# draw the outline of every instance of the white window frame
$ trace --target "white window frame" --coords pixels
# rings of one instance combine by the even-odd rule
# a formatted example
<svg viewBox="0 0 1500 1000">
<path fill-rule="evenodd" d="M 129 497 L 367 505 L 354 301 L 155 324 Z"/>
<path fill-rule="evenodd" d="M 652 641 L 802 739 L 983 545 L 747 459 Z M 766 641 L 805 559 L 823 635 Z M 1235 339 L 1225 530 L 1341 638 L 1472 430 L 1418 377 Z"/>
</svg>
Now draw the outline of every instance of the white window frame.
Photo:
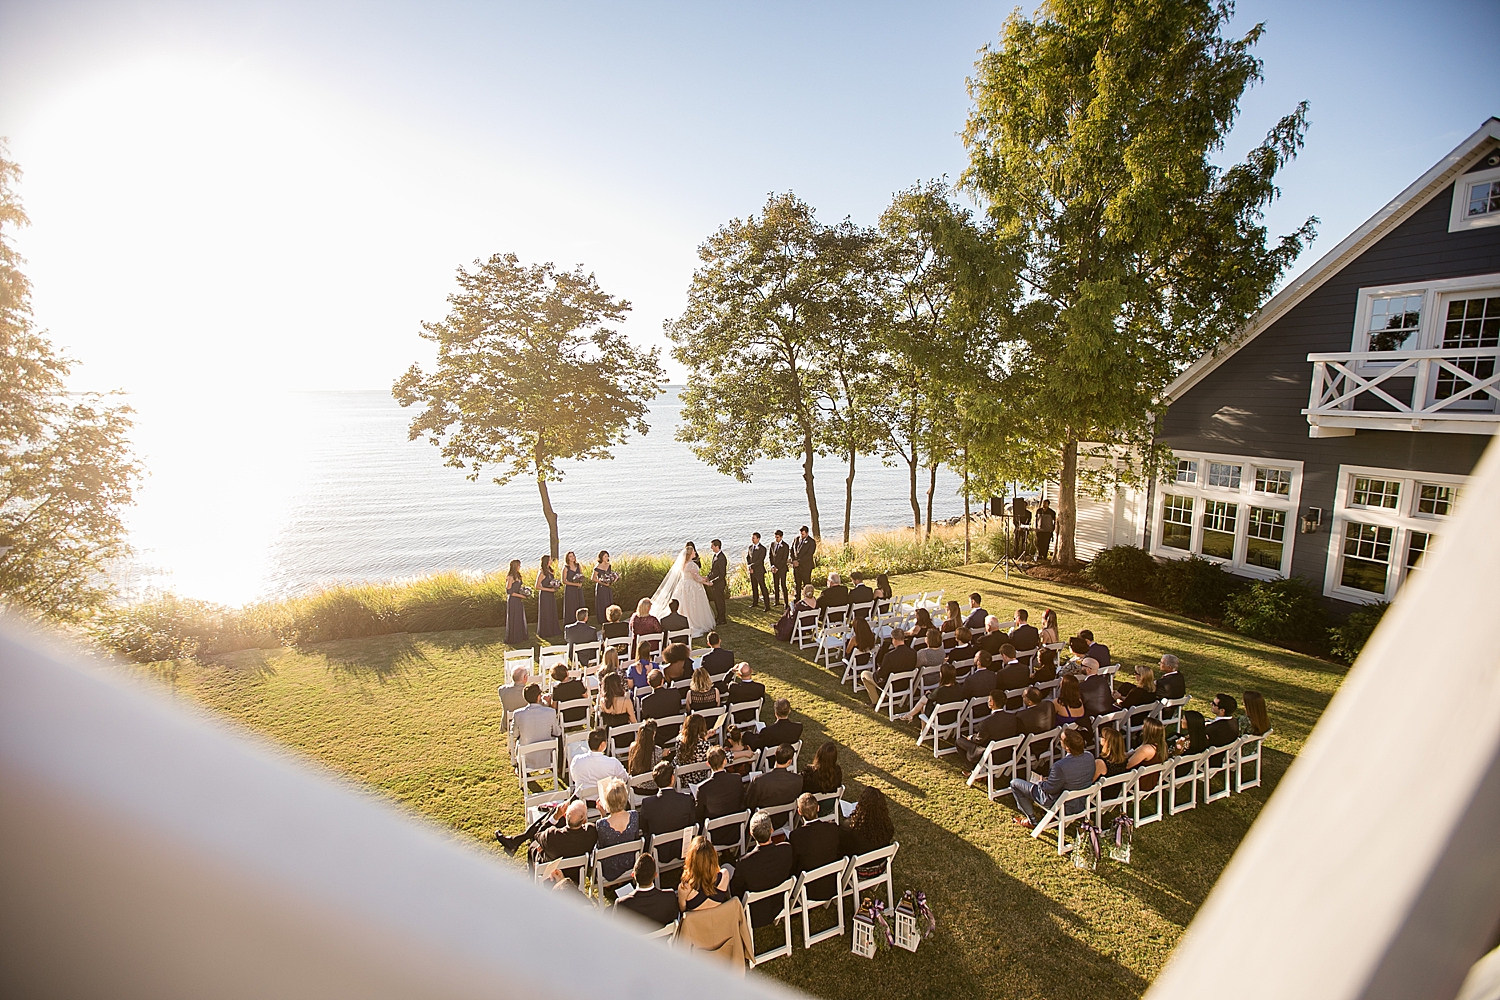
<svg viewBox="0 0 1500 1000">
<path fill-rule="evenodd" d="M 1440 538 L 1445 534 L 1442 525 L 1453 517 L 1453 510 L 1447 515 L 1418 514 L 1419 486 L 1423 483 L 1450 486 L 1462 491 L 1469 477 L 1398 469 L 1341 465 L 1330 526 L 1324 589 L 1325 596 L 1352 603 L 1365 604 L 1393 600 L 1408 576 L 1406 557 L 1411 532 L 1416 531 Z M 1393 528 L 1392 551 L 1384 595 L 1341 586 L 1346 525 L 1350 522 Z M 1350 506 L 1355 477 L 1381 479 L 1400 482 L 1400 499 L 1396 509 Z M 1461 500 L 1461 496 L 1455 500 L 1455 509 Z"/>
<path fill-rule="evenodd" d="M 1161 559 L 1182 559 L 1194 555 L 1215 562 L 1234 574 L 1261 580 L 1285 578 L 1291 571 L 1294 544 L 1299 528 L 1300 494 L 1303 478 L 1303 462 L 1239 455 L 1177 451 L 1174 459 L 1198 462 L 1198 482 L 1189 484 L 1171 480 L 1159 486 L 1151 514 L 1150 553 Z M 1280 570 L 1273 570 L 1246 562 L 1250 507 L 1280 509 L 1286 511 L 1286 527 L 1282 541 L 1283 550 Z M 1237 503 L 1235 531 L 1234 557 L 1228 561 L 1202 552 L 1204 514 L 1209 501 Z M 1168 494 L 1194 498 L 1194 508 L 1189 549 L 1185 550 L 1164 546 L 1161 542 L 1165 499 Z M 1258 492 L 1254 489 L 1256 467 L 1291 472 L 1290 490 L 1286 497 Z M 1207 485 L 1207 469 L 1214 462 L 1241 466 L 1240 487 L 1234 488 Z"/>
<path fill-rule="evenodd" d="M 1459 297 L 1473 297 L 1474 292 L 1489 290 L 1500 292 L 1500 272 L 1467 277 L 1398 285 L 1363 288 L 1359 289 L 1351 347 L 1353 353 L 1370 352 L 1369 323 L 1373 300 L 1393 296 L 1422 295 L 1422 318 L 1412 350 L 1437 349 L 1441 347 L 1445 320 L 1440 318 L 1449 300 Z M 1392 352 L 1391 362 L 1373 361 L 1361 362 L 1355 367 L 1379 370 L 1397 362 L 1402 352 Z"/>
<path fill-rule="evenodd" d="M 1500 167 L 1497 167 L 1461 175 L 1455 179 L 1448 231 L 1452 233 L 1496 225 L 1500 225 L 1500 211 L 1483 215 L 1470 217 L 1466 214 L 1472 185 L 1500 181 Z"/>
</svg>

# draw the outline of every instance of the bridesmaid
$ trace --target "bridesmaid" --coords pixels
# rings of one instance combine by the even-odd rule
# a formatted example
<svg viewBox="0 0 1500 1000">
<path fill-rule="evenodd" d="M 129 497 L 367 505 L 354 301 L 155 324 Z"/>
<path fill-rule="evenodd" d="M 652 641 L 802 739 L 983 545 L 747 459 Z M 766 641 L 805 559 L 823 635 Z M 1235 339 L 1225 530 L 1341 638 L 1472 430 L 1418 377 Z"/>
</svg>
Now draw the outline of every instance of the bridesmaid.
<svg viewBox="0 0 1500 1000">
<path fill-rule="evenodd" d="M 521 574 L 521 560 L 515 559 L 510 562 L 506 577 L 507 608 L 506 617 L 506 644 L 513 648 L 529 647 L 531 643 L 526 620 L 524 606 L 525 589 Z"/>
<path fill-rule="evenodd" d="M 598 555 L 597 564 L 592 573 L 592 579 L 595 585 L 596 618 L 601 623 L 606 621 L 608 610 L 614 603 L 612 588 L 620 576 L 611 569 L 610 554 L 605 550 L 601 550 Z"/>
<path fill-rule="evenodd" d="M 577 612 L 584 607 L 583 587 L 584 577 L 575 551 L 568 551 L 565 557 L 565 565 L 563 573 L 564 595 L 562 623 L 565 627 L 574 623 L 577 619 Z"/>
<path fill-rule="evenodd" d="M 544 638 L 560 638 L 563 633 L 558 621 L 558 612 L 556 600 L 556 592 L 559 582 L 552 565 L 551 555 L 543 555 L 541 559 L 536 586 L 539 614 L 538 613 L 537 636 Z"/>
</svg>

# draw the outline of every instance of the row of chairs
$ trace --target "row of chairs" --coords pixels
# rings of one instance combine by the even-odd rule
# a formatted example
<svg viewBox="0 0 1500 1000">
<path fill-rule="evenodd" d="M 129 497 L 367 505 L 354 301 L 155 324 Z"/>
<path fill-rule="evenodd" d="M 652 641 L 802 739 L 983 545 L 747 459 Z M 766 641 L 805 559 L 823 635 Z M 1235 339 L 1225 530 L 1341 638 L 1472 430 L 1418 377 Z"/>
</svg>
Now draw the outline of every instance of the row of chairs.
<svg viewBox="0 0 1500 1000">
<path fill-rule="evenodd" d="M 942 589 L 904 595 L 896 599 L 862 602 L 830 607 L 826 609 L 813 608 L 798 612 L 791 641 L 800 650 L 818 647 L 821 651 L 828 636 L 827 629 L 833 625 L 852 629 L 852 618 L 868 617 L 873 631 L 882 638 L 887 637 L 894 628 L 911 628 L 917 608 L 941 609 L 944 593 Z"/>
</svg>

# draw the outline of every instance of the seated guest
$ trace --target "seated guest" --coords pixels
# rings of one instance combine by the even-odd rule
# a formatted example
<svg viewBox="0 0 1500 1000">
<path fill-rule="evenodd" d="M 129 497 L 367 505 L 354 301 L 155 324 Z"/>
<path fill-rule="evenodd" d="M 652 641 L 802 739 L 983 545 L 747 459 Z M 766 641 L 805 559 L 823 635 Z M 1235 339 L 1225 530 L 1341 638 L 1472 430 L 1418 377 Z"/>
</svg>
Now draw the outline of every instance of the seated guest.
<svg viewBox="0 0 1500 1000">
<path fill-rule="evenodd" d="M 797 614 L 810 610 L 814 610 L 819 607 L 815 589 L 812 584 L 806 584 L 803 588 L 799 600 L 794 604 L 793 611 Z"/>
<path fill-rule="evenodd" d="M 961 704 L 967 701 L 967 697 L 962 686 L 957 683 L 955 667 L 950 663 L 944 663 L 940 669 L 939 686 L 928 694 L 922 696 L 909 712 L 899 717 L 906 721 L 911 721 L 930 705 L 935 713 L 942 706 L 956 703 Z"/>
<path fill-rule="evenodd" d="M 597 845 L 598 833 L 596 827 L 587 823 L 587 807 L 581 799 L 571 799 L 553 811 L 545 813 L 524 832 L 518 836 L 506 837 L 496 830 L 496 838 L 507 852 L 513 854 L 524 843 L 532 841 L 529 856 L 533 864 L 539 866 L 551 861 L 587 855 Z M 580 870 L 572 870 L 567 877 L 576 884 Z"/>
<path fill-rule="evenodd" d="M 865 670 L 860 673 L 860 681 L 866 691 L 872 705 L 878 704 L 881 693 L 892 674 L 914 670 L 918 667 L 917 654 L 908 646 L 906 634 L 896 630 L 891 637 L 891 647 L 874 670 Z"/>
<path fill-rule="evenodd" d="M 512 715 L 512 726 L 516 747 L 552 740 L 560 736 L 562 732 L 556 710 L 541 703 L 541 687 L 532 682 L 524 688 L 523 695 L 526 705 Z M 543 751 L 533 751 L 526 756 L 525 766 L 535 768 L 546 767 L 546 758 Z M 561 760 L 560 750 L 557 759 Z"/>
<path fill-rule="evenodd" d="M 657 789 L 656 794 L 642 799 L 637 809 L 641 833 L 650 846 L 651 838 L 672 833 L 697 824 L 696 804 L 692 794 L 677 789 L 674 765 L 667 761 L 661 761 L 652 772 Z M 659 862 L 673 862 L 679 857 L 676 844 L 664 844 L 657 852 Z"/>
<path fill-rule="evenodd" d="M 997 687 L 1006 692 L 1023 689 L 1033 682 L 1029 668 L 1018 660 L 1016 651 L 1008 642 L 1001 646 L 1000 654 L 1001 662 L 998 668 Z M 1018 701 L 1007 702 L 1010 709 L 1017 709 L 1021 706 Z"/>
<path fill-rule="evenodd" d="M 706 759 L 712 771 L 711 776 L 697 787 L 697 814 L 700 824 L 705 821 L 740 812 L 744 807 L 745 784 L 738 775 L 726 770 L 727 760 L 726 752 L 721 747 L 714 747 L 708 751 Z M 716 832 L 717 837 L 726 843 L 715 843 L 722 848 L 727 842 L 738 842 L 738 832 L 733 829 Z"/>
<path fill-rule="evenodd" d="M 1031 679 L 1033 683 L 1044 683 L 1056 679 L 1057 675 L 1057 654 L 1056 650 L 1043 649 L 1038 652 L 1036 667 L 1032 670 Z"/>
<path fill-rule="evenodd" d="M 1008 739 L 1020 734 L 1018 713 L 1003 710 L 1004 694 L 997 689 L 990 692 L 988 699 L 990 713 L 979 722 L 972 740 L 962 736 L 956 737 L 956 743 L 971 765 L 977 762 L 984 749 L 992 742 Z"/>
<path fill-rule="evenodd" d="M 569 659 L 577 662 L 582 666 L 587 666 L 593 663 L 597 654 L 597 650 L 589 649 L 575 654 L 574 646 L 584 644 L 590 644 L 598 641 L 598 633 L 588 622 L 588 608 L 578 608 L 576 621 L 567 625 L 564 630 Z"/>
<path fill-rule="evenodd" d="M 791 709 L 790 701 L 784 697 L 775 701 L 773 709 L 775 717 L 775 721 L 763 728 L 755 737 L 756 745 L 762 748 L 796 743 L 802 739 L 803 724 L 789 720 Z"/>
<path fill-rule="evenodd" d="M 1086 640 L 1075 636 L 1069 640 L 1069 649 L 1074 655 L 1058 669 L 1058 676 L 1079 675 L 1084 675 L 1098 672 L 1100 665 L 1086 655 L 1089 645 Z"/>
<path fill-rule="evenodd" d="M 1095 762 L 1095 780 L 1116 776 L 1123 773 L 1128 769 L 1125 739 L 1115 726 L 1103 726 L 1099 734 L 1101 746 L 1100 753 Z"/>
<path fill-rule="evenodd" d="M 726 695 L 726 703 L 731 706 L 759 701 L 764 702 L 766 690 L 763 684 L 753 679 L 753 670 L 749 662 L 740 662 L 731 675 Z M 758 714 L 747 718 L 743 712 L 737 721 L 758 721 Z"/>
<path fill-rule="evenodd" d="M 1109 713 L 1115 709 L 1113 694 L 1108 677 L 1100 674 L 1093 674 L 1079 678 L 1075 675 L 1073 679 L 1078 680 L 1081 694 L 1087 714 L 1091 716 Z"/>
<path fill-rule="evenodd" d="M 969 595 L 969 612 L 963 623 L 972 631 L 976 631 L 982 628 L 988 615 L 982 606 L 982 596 L 976 592 Z"/>
<path fill-rule="evenodd" d="M 967 698 L 987 698 L 991 691 L 995 690 L 999 683 L 999 673 L 995 669 L 989 653 L 981 648 L 977 652 L 974 668 L 962 684 Z"/>
<path fill-rule="evenodd" d="M 636 717 L 634 702 L 626 693 L 625 679 L 620 673 L 608 673 L 603 676 L 600 686 L 599 723 L 605 728 L 624 726 L 638 721 Z"/>
<path fill-rule="evenodd" d="M 639 814 L 631 809 L 628 788 L 624 781 L 612 777 L 603 779 L 597 785 L 599 809 L 602 815 L 596 824 L 598 833 L 597 848 L 608 848 L 640 839 Z M 601 863 L 603 877 L 607 881 L 612 881 L 622 876 L 631 866 L 631 859 L 627 856 L 618 856 L 604 859 Z"/>
<path fill-rule="evenodd" d="M 570 681 L 568 665 L 559 662 L 553 669 L 551 675 L 554 682 L 548 701 L 554 708 L 563 704 L 587 699 L 590 695 L 582 677 Z M 562 716 L 564 723 L 576 722 L 584 718 L 588 711 L 587 706 L 579 706 L 564 710 Z"/>
<path fill-rule="evenodd" d="M 889 602 L 894 598 L 894 593 L 887 573 L 877 573 L 874 589 L 875 597 L 878 602 Z M 877 605 L 877 611 L 881 609 Z"/>
<path fill-rule="evenodd" d="M 676 922 L 680 912 L 675 892 L 656 887 L 657 866 L 649 853 L 643 852 L 636 857 L 633 873 L 634 892 L 617 896 L 616 908 L 643 917 L 659 927 Z"/>
<path fill-rule="evenodd" d="M 675 598 L 668 601 L 669 613 L 660 619 L 662 630 L 668 637 L 691 631 L 689 620 L 679 612 L 680 603 Z"/>
<path fill-rule="evenodd" d="M 649 676 L 655 665 L 648 656 L 644 658 L 639 658 L 629 661 L 629 667 L 624 673 L 624 678 L 631 691 L 649 688 Z M 605 652 L 605 663 L 606 667 L 612 663 L 618 667 L 618 651 L 612 648 Z"/>
<path fill-rule="evenodd" d="M 692 673 L 687 698 L 687 710 L 691 712 L 699 712 L 706 709 L 721 707 L 722 697 L 712 680 L 709 670 L 703 666 L 698 666 Z"/>
<path fill-rule="evenodd" d="M 819 822 L 819 804 L 812 794 L 804 793 L 797 798 L 797 812 L 803 824 L 792 831 L 788 839 L 794 851 L 796 873 L 801 874 L 839 860 L 845 856 L 841 848 L 840 826 L 835 822 Z M 809 899 L 832 899 L 838 889 L 838 875 L 825 875 L 808 885 Z"/>
<path fill-rule="evenodd" d="M 909 641 L 921 637 L 925 638 L 928 633 L 937 627 L 933 622 L 928 609 L 918 607 L 915 612 L 915 619 L 913 627 L 906 634 Z"/>
<path fill-rule="evenodd" d="M 643 719 L 658 719 L 674 717 L 683 714 L 683 690 L 666 686 L 665 675 L 660 669 L 652 669 L 647 677 L 652 693 L 643 698 L 641 704 L 641 715 Z M 663 727 L 657 734 L 659 746 L 665 748 L 676 734 L 670 727 Z"/>
<path fill-rule="evenodd" d="M 989 615 L 985 619 L 983 635 L 977 639 L 977 644 L 993 656 L 999 654 L 1003 645 L 1007 643 L 1008 636 L 1000 629 L 1000 622 L 997 616 Z"/>
<path fill-rule="evenodd" d="M 655 720 L 647 719 L 642 723 L 628 752 L 625 766 L 629 777 L 635 777 L 650 773 L 661 760 L 663 750 L 657 743 L 657 724 Z"/>
<path fill-rule="evenodd" d="M 855 571 L 851 576 L 852 587 L 849 595 L 850 605 L 856 605 L 874 602 L 874 592 L 864 581 L 862 573 Z M 857 616 L 863 617 L 869 614 L 869 610 L 861 610 Z"/>
<path fill-rule="evenodd" d="M 712 908 L 730 901 L 729 884 L 731 873 L 720 866 L 716 848 L 708 839 L 700 835 L 690 841 L 684 860 L 684 867 L 677 891 L 680 909 L 685 913 L 702 908 Z"/>
<path fill-rule="evenodd" d="M 1201 753 L 1209 747 L 1204 716 L 1195 710 L 1183 710 L 1181 717 L 1180 733 L 1174 739 L 1175 753 L 1189 756 Z"/>
<path fill-rule="evenodd" d="M 829 739 L 819 747 L 812 765 L 805 769 L 802 775 L 804 792 L 822 794 L 834 792 L 844 785 L 842 771 L 838 761 L 838 744 Z"/>
<path fill-rule="evenodd" d="M 947 661 L 947 653 L 944 647 L 944 641 L 939 631 L 934 628 L 928 630 L 924 638 L 924 644 L 922 648 L 915 650 L 916 656 L 916 664 L 924 673 L 931 668 L 937 667 Z"/>
<path fill-rule="evenodd" d="M 715 847 L 700 835 L 690 845 L 678 892 L 679 905 L 683 913 L 675 939 L 692 950 L 706 953 L 728 963 L 736 975 L 743 975 L 747 960 L 755 952 L 749 921 L 740 901 L 728 893 L 730 871 L 720 867 Z"/>
<path fill-rule="evenodd" d="M 1060 726 L 1075 722 L 1082 722 L 1087 715 L 1078 679 L 1074 676 L 1066 676 L 1062 680 L 1053 703 L 1054 725 Z"/>
<path fill-rule="evenodd" d="M 1158 703 L 1160 699 L 1156 693 L 1156 682 L 1154 672 L 1150 665 L 1142 664 L 1134 668 L 1135 683 L 1123 685 L 1117 699 L 1118 708 L 1127 709 Z"/>
<path fill-rule="evenodd" d="M 1095 660 L 1101 669 L 1112 664 L 1111 654 L 1108 646 L 1096 641 L 1091 630 L 1084 629 L 1079 631 L 1079 637 L 1088 643 L 1086 655 Z"/>
<path fill-rule="evenodd" d="M 661 657 L 662 663 L 661 668 L 667 682 L 672 683 L 677 681 L 688 675 L 691 669 L 691 653 L 689 647 L 682 643 L 673 643 L 668 645 L 662 650 Z"/>
<path fill-rule="evenodd" d="M 872 654 L 876 646 L 876 637 L 869 624 L 867 616 L 857 616 L 854 621 L 854 626 L 848 640 L 845 645 L 845 658 L 853 656 L 856 651 Z"/>
<path fill-rule="evenodd" d="M 575 755 L 569 763 L 569 776 L 572 789 L 577 793 L 594 790 L 601 780 L 611 777 L 623 779 L 629 776 L 624 767 L 617 758 L 605 751 L 608 739 L 608 731 L 603 727 L 598 727 L 588 733 L 587 742 L 588 750 Z"/>
<path fill-rule="evenodd" d="M 736 865 L 730 887 L 731 893 L 738 896 L 774 888 L 782 884 L 794 874 L 795 852 L 788 842 L 773 843 L 774 823 L 765 812 L 756 812 L 750 819 L 749 833 L 754 845 Z M 765 926 L 773 923 L 780 912 L 782 901 L 778 898 L 770 898 L 750 904 L 750 920 L 753 927 Z"/>
<path fill-rule="evenodd" d="M 749 775 L 756 756 L 756 750 L 749 742 L 748 734 L 753 734 L 753 728 L 729 725 L 725 733 L 725 743 L 724 748 L 728 757 L 727 770 L 738 775 L 742 778 Z"/>
<path fill-rule="evenodd" d="M 606 620 L 600 629 L 601 640 L 628 638 L 629 634 L 629 624 L 623 618 L 623 611 L 618 605 L 611 605 L 605 612 Z"/>
<path fill-rule="evenodd" d="M 1235 718 L 1237 706 L 1235 699 L 1227 694 L 1216 694 L 1211 703 L 1216 716 L 1206 724 L 1205 735 L 1210 746 L 1226 746 L 1234 742 L 1239 737 L 1239 727 Z"/>
<path fill-rule="evenodd" d="M 705 638 L 710 650 L 704 654 L 700 662 L 702 668 L 706 669 L 710 675 L 719 675 L 725 673 L 733 668 L 735 662 L 733 652 L 721 648 L 721 637 L 717 631 L 710 631 Z"/>
<path fill-rule="evenodd" d="M 1036 648 L 1039 643 L 1039 632 L 1027 622 L 1028 614 L 1027 609 L 1017 609 L 1013 626 L 1008 633 L 1008 639 L 1017 652 L 1026 652 Z"/>
<path fill-rule="evenodd" d="M 1066 756 L 1054 763 L 1044 782 L 1036 783 L 1023 779 L 1014 779 L 1011 784 L 1013 801 L 1022 814 L 1014 818 L 1014 822 L 1028 829 L 1034 826 L 1036 819 L 1035 806 L 1047 809 L 1064 793 L 1089 787 L 1094 782 L 1095 762 L 1092 754 L 1086 749 L 1087 741 L 1085 735 L 1076 728 L 1063 729 L 1062 738 Z"/>
<path fill-rule="evenodd" d="M 828 574 L 826 587 L 815 604 L 823 613 L 827 620 L 841 622 L 850 602 L 850 592 L 841 582 L 840 576 L 836 571 Z"/>
<path fill-rule="evenodd" d="M 957 600 L 949 600 L 946 605 L 946 616 L 940 625 L 940 632 L 945 646 L 951 645 L 949 637 L 955 636 L 958 628 L 963 622 L 962 612 Z"/>
<path fill-rule="evenodd" d="M 1039 637 L 1041 645 L 1055 644 L 1060 641 L 1058 629 L 1057 616 L 1055 611 L 1047 608 L 1043 613 L 1043 625 L 1039 633 Z"/>
<path fill-rule="evenodd" d="M 1240 728 L 1241 735 L 1250 735 L 1263 736 L 1271 731 L 1266 702 L 1262 694 L 1257 691 L 1245 691 L 1243 694 L 1245 715 L 1241 717 L 1245 724 Z"/>
<path fill-rule="evenodd" d="M 1040 689 L 1033 686 L 1027 688 L 1023 695 L 1023 708 L 1016 713 L 1017 724 L 1021 732 L 1028 735 L 1033 735 L 1050 731 L 1056 727 L 1053 720 L 1053 702 L 1044 700 Z"/>
<path fill-rule="evenodd" d="M 1142 726 L 1140 737 L 1141 743 L 1129 756 L 1126 766 L 1131 769 L 1163 763 L 1167 760 L 1165 728 L 1159 720 L 1147 719 Z"/>
<path fill-rule="evenodd" d="M 663 631 L 660 621 L 651 614 L 652 602 L 649 598 L 642 598 L 638 603 L 636 612 L 629 620 L 629 633 L 632 651 L 638 653 L 639 638 L 644 635 L 656 635 Z M 647 645 L 647 651 L 654 653 L 657 648 L 657 640 L 652 640 Z"/>
<path fill-rule="evenodd" d="M 1157 682 L 1157 693 L 1163 699 L 1179 699 L 1186 696 L 1185 679 L 1180 671 L 1178 656 L 1171 654 L 1164 654 L 1160 660 L 1161 675 Z"/>
<path fill-rule="evenodd" d="M 673 753 L 673 762 L 678 768 L 706 761 L 710 746 L 707 736 L 708 730 L 707 722 L 704 716 L 697 714 L 688 714 L 683 720 L 676 747 Z"/>
<path fill-rule="evenodd" d="M 791 803 L 802 793 L 803 778 L 790 769 L 795 753 L 791 744 L 782 744 L 775 751 L 773 768 L 752 778 L 745 795 L 745 807 L 752 809 L 773 807 Z"/>
<path fill-rule="evenodd" d="M 868 786 L 862 793 L 854 810 L 840 831 L 840 850 L 843 855 L 853 857 L 871 852 L 890 845 L 894 838 L 894 830 L 889 814 L 886 798 L 879 788 Z M 862 878 L 867 879 L 883 874 L 886 861 L 878 861 L 858 868 L 857 873 Z"/>
<path fill-rule="evenodd" d="M 503 710 L 508 714 L 512 714 L 520 710 L 526 703 L 524 692 L 530 677 L 530 666 L 521 665 L 514 668 L 511 673 L 511 683 L 497 688 Z"/>
<path fill-rule="evenodd" d="M 946 656 L 947 662 L 956 664 L 961 661 L 971 659 L 978 653 L 978 648 L 973 642 L 973 636 L 971 630 L 966 626 L 960 625 L 956 632 L 956 645 L 947 651 Z"/>
</svg>

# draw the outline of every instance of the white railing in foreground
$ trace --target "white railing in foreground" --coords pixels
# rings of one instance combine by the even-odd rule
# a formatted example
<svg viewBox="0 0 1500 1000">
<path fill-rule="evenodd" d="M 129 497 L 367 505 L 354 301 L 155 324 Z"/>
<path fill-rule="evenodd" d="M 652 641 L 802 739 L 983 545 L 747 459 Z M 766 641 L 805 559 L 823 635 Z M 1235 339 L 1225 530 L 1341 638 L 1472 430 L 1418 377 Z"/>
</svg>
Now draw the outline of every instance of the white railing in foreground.
<svg viewBox="0 0 1500 1000">
<path fill-rule="evenodd" d="M 657 996 L 763 998 L 800 996 L 763 977 L 735 978 L 723 965 L 645 939 L 625 919 L 597 913 L 585 900 L 533 887 L 523 873 L 446 832 L 238 728 L 84 662 L 9 621 L 0 620 L 0 881 L 7 920 L 0 941 L 0 996 L 157 997 L 581 998 Z"/>
<path fill-rule="evenodd" d="M 1500 661 L 1493 625 L 1500 605 L 1500 534 L 1492 522 L 1500 504 L 1500 448 L 1490 446 L 1441 547 L 1404 588 L 1250 831 L 1146 999 L 1201 1000 L 1207 990 L 1226 997 L 1288 997 L 1338 1000 L 1417 997 L 1452 998 L 1472 965 L 1492 946 L 1500 918 Z M 1460 712 L 1425 710 L 1422 678 L 1412 675 L 1413 664 L 1432 663 L 1433 642 L 1464 654 L 1444 658 L 1442 690 L 1456 693 Z M 1396 733 L 1402 752 L 1371 755 L 1371 735 Z"/>
<path fill-rule="evenodd" d="M 1303 412 L 1315 426 L 1330 418 L 1356 418 L 1367 421 L 1458 424 L 1454 429 L 1469 433 L 1488 433 L 1486 426 L 1500 422 L 1495 399 L 1500 395 L 1500 373 L 1496 373 L 1500 347 L 1386 352 L 1316 353 L 1306 356 L 1314 367 L 1308 406 Z M 1390 409 L 1355 409 L 1357 399 L 1389 405 Z"/>
</svg>

